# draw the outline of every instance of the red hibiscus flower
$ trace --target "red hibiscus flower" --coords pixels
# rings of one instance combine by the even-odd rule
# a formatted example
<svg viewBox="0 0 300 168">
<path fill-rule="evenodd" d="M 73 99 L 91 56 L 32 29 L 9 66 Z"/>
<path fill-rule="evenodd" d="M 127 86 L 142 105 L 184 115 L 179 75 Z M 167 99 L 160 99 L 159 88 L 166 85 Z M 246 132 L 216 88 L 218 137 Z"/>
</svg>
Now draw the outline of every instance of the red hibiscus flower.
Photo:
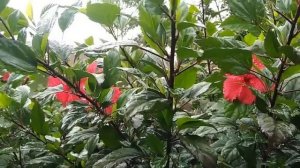
<svg viewBox="0 0 300 168">
<path fill-rule="evenodd" d="M 266 86 L 262 80 L 256 76 L 252 74 L 238 75 L 233 75 L 227 74 L 226 77 L 227 78 L 224 82 L 223 91 L 224 97 L 226 100 L 231 102 L 235 100 L 239 100 L 241 103 L 249 105 L 253 104 L 255 102 L 256 98 L 251 89 L 251 88 L 261 92 L 262 93 L 268 92 Z"/>
<path fill-rule="evenodd" d="M 5 82 L 7 82 L 11 74 L 10 72 L 5 72 L 2 76 L 1 80 Z"/>
<path fill-rule="evenodd" d="M 51 76 L 48 79 L 48 87 L 54 87 L 60 85 L 64 86 L 63 87 L 63 91 L 59 92 L 56 93 L 56 97 L 58 101 L 60 101 L 64 107 L 68 104 L 74 101 L 76 101 L 80 100 L 80 97 L 79 97 L 73 93 L 71 88 L 63 81 L 59 78 L 58 78 Z"/>
<path fill-rule="evenodd" d="M 256 99 L 256 97 L 253 93 L 251 89 L 254 89 L 262 93 L 264 93 L 268 91 L 268 90 L 265 83 L 259 78 L 255 75 L 251 74 L 237 75 L 226 74 L 226 80 L 224 81 L 223 90 L 224 98 L 228 101 L 232 102 L 235 100 L 237 100 L 244 104 L 250 105 L 254 103 Z M 253 55 L 252 59 L 253 63 L 253 67 L 259 70 L 263 70 L 265 67 L 261 61 L 254 55 Z"/>
<path fill-rule="evenodd" d="M 60 85 L 64 86 L 63 87 L 63 91 L 61 92 L 56 93 L 56 96 L 57 100 L 61 102 L 64 107 L 68 104 L 74 101 L 79 101 L 86 102 L 87 104 L 86 100 L 81 99 L 80 97 L 73 93 L 72 89 L 63 81 L 61 79 L 57 78 L 51 76 L 51 77 L 48 78 L 48 86 L 50 87 L 54 87 Z M 104 110 L 105 114 L 110 115 L 113 111 L 113 106 L 115 105 L 121 94 L 121 90 L 117 87 L 113 87 L 113 94 L 111 100 L 112 105 L 111 105 Z M 99 74 L 103 72 L 103 69 L 97 67 L 98 64 L 95 60 L 94 62 L 88 65 L 86 71 L 90 73 L 92 73 Z M 80 81 L 80 90 L 84 93 L 86 93 L 85 88 L 85 84 L 88 79 L 89 78 L 82 78 Z"/>
</svg>

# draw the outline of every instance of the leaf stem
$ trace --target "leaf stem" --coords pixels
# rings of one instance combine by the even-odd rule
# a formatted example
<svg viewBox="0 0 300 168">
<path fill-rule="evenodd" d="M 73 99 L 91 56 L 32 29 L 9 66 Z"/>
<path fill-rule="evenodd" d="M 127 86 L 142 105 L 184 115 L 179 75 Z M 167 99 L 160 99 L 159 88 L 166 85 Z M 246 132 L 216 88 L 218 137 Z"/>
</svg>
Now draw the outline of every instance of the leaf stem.
<svg viewBox="0 0 300 168">
<path fill-rule="evenodd" d="M 5 22 L 2 18 L 1 16 L 0 19 L 0 20 L 4 26 L 6 30 L 7 30 L 9 34 L 13 41 L 14 40 L 15 41 L 16 40 L 12 33 L 8 27 Z"/>
</svg>

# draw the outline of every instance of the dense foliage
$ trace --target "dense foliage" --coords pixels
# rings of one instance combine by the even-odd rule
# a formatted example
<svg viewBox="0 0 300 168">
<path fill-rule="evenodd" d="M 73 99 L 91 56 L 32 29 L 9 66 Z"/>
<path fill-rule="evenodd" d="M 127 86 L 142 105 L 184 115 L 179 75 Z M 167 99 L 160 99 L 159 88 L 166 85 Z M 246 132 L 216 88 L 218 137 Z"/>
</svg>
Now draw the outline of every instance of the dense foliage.
<svg viewBox="0 0 300 168">
<path fill-rule="evenodd" d="M 26 14 L 7 6 L 9 0 L 0 0 L 0 68 L 1 79 L 0 88 L 0 167 L 138 167 L 284 167 L 300 167 L 300 161 L 300 18 L 300 0 L 202 0 L 198 3 L 187 0 L 113 0 L 93 1 L 86 4 L 78 3 L 68 6 L 51 4 L 43 8 L 40 22 L 33 21 L 33 10 L 29 6 Z M 73 46 L 47 39 L 56 23 L 64 33 L 72 24 L 76 15 L 86 15 L 90 20 L 100 24 L 116 41 L 95 43 L 92 37 L 87 38 L 84 43 Z M 137 27 L 143 32 L 137 38 L 130 41 L 121 40 L 129 31 Z M 128 15 L 125 10 L 138 10 L 138 14 Z"/>
</svg>

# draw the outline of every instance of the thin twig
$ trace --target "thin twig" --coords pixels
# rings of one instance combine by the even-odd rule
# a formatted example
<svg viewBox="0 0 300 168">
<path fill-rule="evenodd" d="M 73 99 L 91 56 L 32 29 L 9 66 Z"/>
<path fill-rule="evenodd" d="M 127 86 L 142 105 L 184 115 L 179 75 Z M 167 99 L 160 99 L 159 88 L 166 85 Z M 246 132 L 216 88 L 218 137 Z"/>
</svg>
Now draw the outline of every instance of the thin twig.
<svg viewBox="0 0 300 168">
<path fill-rule="evenodd" d="M 16 40 L 12 33 L 8 27 L 5 22 L 2 18 L 1 16 L 0 19 L 0 20 L 4 26 L 6 30 L 7 30 L 9 34 L 13 41 L 14 40 L 15 41 Z"/>
<path fill-rule="evenodd" d="M 293 24 L 293 21 L 282 13 L 278 10 L 274 8 L 274 12 L 275 11 L 286 20 L 291 24 Z"/>
<path fill-rule="evenodd" d="M 177 76 L 191 68 L 198 64 L 198 62 L 196 62 L 192 64 L 181 71 L 176 74 L 176 76 Z"/>
</svg>

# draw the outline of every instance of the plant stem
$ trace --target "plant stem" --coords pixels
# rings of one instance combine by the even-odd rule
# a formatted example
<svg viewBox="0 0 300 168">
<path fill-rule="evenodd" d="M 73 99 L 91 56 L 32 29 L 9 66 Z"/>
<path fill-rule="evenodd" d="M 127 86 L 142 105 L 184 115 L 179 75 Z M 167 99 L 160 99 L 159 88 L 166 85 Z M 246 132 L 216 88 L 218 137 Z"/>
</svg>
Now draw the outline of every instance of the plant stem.
<svg viewBox="0 0 300 168">
<path fill-rule="evenodd" d="M 174 108 L 174 100 L 170 91 L 174 89 L 175 78 L 176 74 L 175 69 L 175 59 L 176 45 L 178 37 L 176 35 L 177 31 L 176 26 L 176 16 L 177 0 L 173 0 L 171 6 L 172 6 L 171 13 L 171 20 L 170 18 L 171 24 L 171 50 L 169 56 L 169 72 L 168 85 L 170 90 L 169 93 L 168 98 L 170 102 L 172 110 L 173 112 Z M 172 146 L 172 128 L 168 133 L 167 146 L 166 148 L 167 162 L 165 166 L 167 168 L 171 167 L 170 166 L 170 162 L 171 156 L 170 157 Z"/>
<path fill-rule="evenodd" d="M 288 59 L 289 58 L 285 55 L 283 59 L 282 60 L 280 68 L 277 76 L 275 85 L 274 92 L 273 96 L 271 100 L 271 107 L 274 107 L 276 104 L 277 96 L 278 98 L 279 89 L 281 78 L 284 72 L 286 63 Z M 294 32 L 296 28 L 297 22 L 300 16 L 300 5 L 299 3 L 296 14 L 293 21 L 292 22 L 292 26 L 289 35 L 288 40 L 286 45 L 290 45 L 294 37 Z"/>
</svg>

